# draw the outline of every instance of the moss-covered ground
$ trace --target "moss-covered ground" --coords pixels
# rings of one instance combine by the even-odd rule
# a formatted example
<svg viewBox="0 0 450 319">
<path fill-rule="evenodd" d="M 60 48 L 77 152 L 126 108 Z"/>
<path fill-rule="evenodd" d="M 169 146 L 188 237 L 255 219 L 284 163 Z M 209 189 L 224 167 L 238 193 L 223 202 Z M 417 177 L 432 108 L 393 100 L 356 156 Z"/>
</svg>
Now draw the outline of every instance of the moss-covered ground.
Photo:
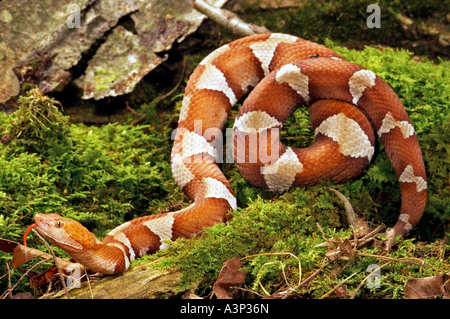
<svg viewBox="0 0 450 319">
<path fill-rule="evenodd" d="M 402 100 L 416 130 L 423 153 L 428 177 L 428 203 L 420 224 L 387 255 L 375 244 L 358 249 L 359 253 L 329 262 L 328 248 L 321 245 L 325 240 L 350 238 L 353 232 L 345 222 L 343 203 L 327 188 L 332 185 L 327 182 L 313 187 L 294 189 L 283 194 L 267 193 L 248 184 L 230 162 L 221 165 L 237 195 L 239 208 L 228 223 L 215 226 L 191 240 L 180 239 L 169 245 L 168 249 L 136 261 L 138 263 L 161 257 L 158 267 L 182 267 L 184 274 L 180 287 L 195 286 L 197 295 L 208 296 L 225 259 L 242 257 L 243 267 L 249 272 L 239 294 L 247 298 L 272 295 L 298 283 L 320 269 L 319 273 L 310 283 L 299 288 L 293 296 L 305 298 L 338 297 L 335 293 L 327 294 L 344 279 L 350 296 L 354 291 L 359 298 L 404 298 L 403 287 L 407 279 L 437 275 L 450 270 L 450 207 L 449 163 L 450 159 L 450 117 L 449 110 L 450 90 L 450 63 L 432 54 L 426 57 L 427 47 L 414 53 L 403 48 L 398 32 L 413 38 L 392 18 L 397 11 L 425 21 L 430 17 L 444 19 L 437 0 L 421 4 L 379 4 L 383 8 L 382 27 L 379 31 L 365 28 L 365 1 L 342 1 L 351 5 L 344 11 L 338 2 L 315 2 L 300 8 L 277 10 L 242 9 L 247 21 L 265 25 L 273 31 L 290 33 L 327 44 L 348 60 L 372 70 L 390 84 Z M 31 90 L 19 100 L 17 111 L 10 115 L 0 113 L 0 130 L 3 142 L 0 146 L 0 237 L 20 242 L 24 231 L 36 213 L 56 212 L 79 221 L 101 238 L 114 227 L 135 217 L 179 209 L 187 205 L 187 199 L 172 180 L 170 165 L 171 134 L 176 125 L 182 98 L 183 86 L 196 64 L 210 51 L 234 37 L 226 31 L 212 27 L 213 31 L 200 30 L 190 41 L 202 40 L 203 45 L 186 49 L 186 70 L 182 84 L 171 96 L 161 99 L 177 79 L 152 85 L 152 75 L 126 100 L 135 109 L 104 125 L 88 125 L 72 120 L 70 110 L 63 110 L 57 101 Z M 396 176 L 379 142 L 376 153 L 367 170 L 358 178 L 345 184 L 332 186 L 347 197 L 358 215 L 375 227 L 383 222 L 390 227 L 397 219 L 400 202 L 400 191 Z M 307 110 L 299 109 L 288 121 L 283 133 L 284 142 L 294 146 L 305 147 L 313 141 Z M 0 293 L 21 276 L 23 270 L 6 268 L 12 255 L 0 252 Z M 368 274 L 367 269 L 370 264 L 383 265 L 379 288 L 357 287 Z M 46 250 L 38 239 L 30 234 L 29 245 Z M 27 280 L 23 280 L 15 291 L 30 291 Z M 363 44 L 389 44 L 395 48 L 364 47 Z M 66 256 L 62 251 L 54 249 L 59 256 Z M 216 38 L 207 38 L 214 31 Z"/>
</svg>

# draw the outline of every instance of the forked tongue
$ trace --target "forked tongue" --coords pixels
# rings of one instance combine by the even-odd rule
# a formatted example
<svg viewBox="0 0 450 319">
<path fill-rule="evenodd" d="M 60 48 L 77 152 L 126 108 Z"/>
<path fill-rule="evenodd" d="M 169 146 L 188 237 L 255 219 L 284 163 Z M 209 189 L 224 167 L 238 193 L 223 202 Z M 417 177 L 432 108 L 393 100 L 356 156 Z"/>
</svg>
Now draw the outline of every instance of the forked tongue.
<svg viewBox="0 0 450 319">
<path fill-rule="evenodd" d="M 30 225 L 26 230 L 24 234 L 23 241 L 25 247 L 27 246 L 26 242 L 28 233 L 30 232 L 32 228 L 37 227 L 37 225 L 38 224 L 34 223 Z"/>
</svg>

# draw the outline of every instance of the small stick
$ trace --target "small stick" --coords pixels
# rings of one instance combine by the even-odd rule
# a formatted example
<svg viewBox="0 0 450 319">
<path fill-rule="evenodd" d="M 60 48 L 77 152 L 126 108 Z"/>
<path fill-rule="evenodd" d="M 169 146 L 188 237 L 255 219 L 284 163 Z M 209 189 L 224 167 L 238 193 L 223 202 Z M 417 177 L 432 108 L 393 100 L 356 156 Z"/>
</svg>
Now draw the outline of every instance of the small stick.
<svg viewBox="0 0 450 319">
<path fill-rule="evenodd" d="M 280 299 L 287 299 L 290 295 L 294 293 L 294 291 L 309 283 L 311 281 L 321 272 L 322 272 L 324 268 L 328 267 L 331 263 L 331 261 L 329 261 L 322 266 L 320 268 L 307 278 L 298 285 L 291 290 L 285 295 Z"/>
<path fill-rule="evenodd" d="M 236 14 L 228 10 L 222 9 L 216 7 L 211 5 L 205 1 L 201 0 L 196 0 L 193 4 L 193 8 L 204 14 L 213 20 L 220 25 L 229 29 L 233 31 L 234 33 L 245 36 L 252 35 L 260 33 L 265 33 L 270 32 L 267 28 L 260 26 L 249 24 L 240 19 Z"/>
<path fill-rule="evenodd" d="M 50 246 L 42 236 L 34 229 L 31 229 L 46 246 L 49 250 L 53 258 L 54 263 L 57 268 L 59 274 L 60 280 L 62 284 L 67 298 L 70 299 L 70 295 L 67 287 L 62 273 L 59 265 L 58 264 L 57 258 Z"/>
<path fill-rule="evenodd" d="M 318 222 L 316 222 L 316 224 L 320 231 L 323 239 L 326 241 L 327 241 L 327 239 L 323 230 Z"/>
<path fill-rule="evenodd" d="M 378 226 L 370 232 L 364 236 L 359 239 L 361 241 L 365 241 L 376 235 L 378 233 L 385 229 L 386 226 L 383 224 L 382 224 Z"/>
<path fill-rule="evenodd" d="M 45 259 L 38 262 L 28 269 L 27 270 L 12 287 L 8 288 L 0 297 L 0 299 L 6 299 L 6 297 L 10 294 L 12 294 L 12 292 L 22 280 L 22 279 L 28 275 L 30 271 L 39 265 L 49 260 L 50 259 Z M 10 272 L 9 266 L 7 262 L 6 265 L 8 269 L 8 272 Z M 11 283 L 9 279 L 9 285 L 10 287 Z M 9 278 L 10 279 L 10 275 Z"/>
<path fill-rule="evenodd" d="M 357 254 L 361 256 L 368 257 L 377 258 L 386 260 L 399 262 L 417 265 L 422 266 L 428 266 L 425 262 L 417 258 L 396 258 L 385 256 L 380 255 L 376 255 L 365 253 L 358 251 L 356 251 Z"/>
<path fill-rule="evenodd" d="M 292 253 L 286 252 L 279 252 L 277 253 L 267 253 L 257 254 L 246 256 L 240 259 L 243 260 L 259 256 L 276 256 L 285 255 L 290 256 L 294 258 L 298 261 L 298 266 L 299 280 L 299 284 L 300 286 L 302 274 L 302 269 L 301 265 L 300 260 L 297 256 Z M 287 283 L 287 280 L 285 276 L 284 276 L 286 281 Z M 284 267 L 283 265 L 282 263 L 282 267 Z M 283 269 L 283 273 L 284 275 L 284 271 Z"/>
<path fill-rule="evenodd" d="M 357 227 L 356 223 L 357 217 L 351 204 L 349 200 L 340 192 L 332 188 L 330 188 L 328 187 L 329 190 L 335 193 L 340 200 L 344 203 L 344 207 L 349 225 L 351 225 Z"/>
<path fill-rule="evenodd" d="M 345 279 L 341 282 L 339 283 L 329 291 L 320 297 L 319 299 L 323 299 L 327 297 L 337 289 L 348 280 L 354 276 L 355 274 L 356 276 L 356 272 L 354 273 Z"/>
<path fill-rule="evenodd" d="M 178 81 L 174 87 L 167 93 L 155 99 L 155 103 L 158 103 L 172 94 L 180 85 L 184 77 L 186 65 L 186 55 L 183 59 L 182 69 L 180 77 Z"/>
<path fill-rule="evenodd" d="M 87 271 L 87 270 L 85 267 L 84 269 L 87 280 L 90 291 L 91 297 L 91 299 L 94 299 L 93 293 L 89 277 Z"/>
</svg>

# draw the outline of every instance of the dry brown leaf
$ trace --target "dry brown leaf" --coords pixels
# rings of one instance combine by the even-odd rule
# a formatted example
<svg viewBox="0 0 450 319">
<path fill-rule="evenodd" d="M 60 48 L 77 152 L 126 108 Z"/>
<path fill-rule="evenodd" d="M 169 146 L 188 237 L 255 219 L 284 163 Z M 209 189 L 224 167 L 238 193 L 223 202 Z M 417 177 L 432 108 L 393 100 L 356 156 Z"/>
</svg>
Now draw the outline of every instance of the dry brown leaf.
<svg viewBox="0 0 450 319">
<path fill-rule="evenodd" d="M 10 263 L 13 268 L 16 268 L 36 257 L 41 257 L 45 259 L 50 259 L 53 257 L 49 254 L 48 254 L 36 249 L 28 247 L 19 244 L 14 248 L 13 253 L 13 258 L 11 262 Z"/>
<path fill-rule="evenodd" d="M 339 249 L 334 249 L 332 250 L 328 250 L 326 253 L 326 257 L 330 259 L 330 261 L 332 261 L 336 260 L 340 258 L 342 254 L 342 251 Z"/>
<path fill-rule="evenodd" d="M 339 264 L 335 264 L 333 267 L 333 268 L 330 273 L 331 278 L 334 278 L 335 277 L 342 272 L 343 268 Z"/>
<path fill-rule="evenodd" d="M 0 250 L 9 253 L 13 253 L 13 258 L 9 264 L 14 268 L 16 268 L 29 261 L 34 258 L 38 257 L 51 260 L 53 258 L 51 254 L 46 253 L 40 250 L 25 246 L 17 242 L 11 241 L 4 239 L 0 239 Z M 59 267 L 63 269 L 73 269 L 75 264 L 68 260 L 63 258 L 55 257 Z M 80 264 L 76 264 L 81 270 L 85 269 Z"/>
<path fill-rule="evenodd" d="M 214 284 L 213 289 L 214 293 L 218 299 L 231 299 L 228 293 L 229 288 L 232 286 L 241 285 L 244 281 L 247 272 L 245 269 L 241 270 L 238 270 L 242 265 L 239 258 L 234 257 L 226 261 L 225 261 L 217 279 Z"/>
<path fill-rule="evenodd" d="M 0 250 L 4 252 L 11 253 L 13 252 L 14 248 L 16 248 L 17 245 L 20 245 L 16 242 L 4 239 L 0 239 Z"/>
<path fill-rule="evenodd" d="M 435 276 L 420 278 L 413 278 L 406 281 L 404 289 L 405 295 L 408 299 L 421 299 L 433 297 L 440 297 L 449 298 L 450 278 L 450 272 L 445 274 Z"/>
<path fill-rule="evenodd" d="M 58 280 L 58 270 L 56 266 L 54 266 L 49 269 L 46 270 L 46 271 L 31 278 L 29 282 L 30 287 L 36 287 L 48 284 L 48 283 L 53 282 Z"/>
<path fill-rule="evenodd" d="M 352 256 L 354 253 L 353 246 L 349 239 L 348 238 L 342 239 L 339 238 L 338 241 L 338 245 L 341 251 L 346 254 Z"/>
<path fill-rule="evenodd" d="M 349 295 L 347 285 L 343 285 L 339 287 L 335 290 L 336 297 L 337 296 L 339 298 L 347 298 L 351 296 Z"/>
<path fill-rule="evenodd" d="M 13 258 L 10 263 L 13 268 L 16 268 L 36 257 L 40 257 L 50 259 L 53 257 L 51 255 L 46 253 L 39 250 L 24 246 L 16 242 L 4 239 L 0 239 L 0 250 L 9 253 L 13 253 Z"/>
</svg>

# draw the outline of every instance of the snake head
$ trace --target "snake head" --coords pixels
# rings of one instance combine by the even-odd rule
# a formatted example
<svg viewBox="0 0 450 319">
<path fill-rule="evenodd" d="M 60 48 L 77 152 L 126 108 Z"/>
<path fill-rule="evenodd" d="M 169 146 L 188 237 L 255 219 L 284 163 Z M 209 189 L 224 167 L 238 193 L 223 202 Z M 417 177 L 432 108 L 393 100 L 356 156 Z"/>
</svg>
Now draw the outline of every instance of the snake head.
<svg viewBox="0 0 450 319">
<path fill-rule="evenodd" d="M 35 222 L 37 231 L 44 237 L 52 242 L 57 246 L 70 254 L 81 252 L 92 247 L 100 241 L 86 228 L 77 221 L 67 218 L 61 216 L 53 213 L 54 214 L 35 214 Z"/>
</svg>

